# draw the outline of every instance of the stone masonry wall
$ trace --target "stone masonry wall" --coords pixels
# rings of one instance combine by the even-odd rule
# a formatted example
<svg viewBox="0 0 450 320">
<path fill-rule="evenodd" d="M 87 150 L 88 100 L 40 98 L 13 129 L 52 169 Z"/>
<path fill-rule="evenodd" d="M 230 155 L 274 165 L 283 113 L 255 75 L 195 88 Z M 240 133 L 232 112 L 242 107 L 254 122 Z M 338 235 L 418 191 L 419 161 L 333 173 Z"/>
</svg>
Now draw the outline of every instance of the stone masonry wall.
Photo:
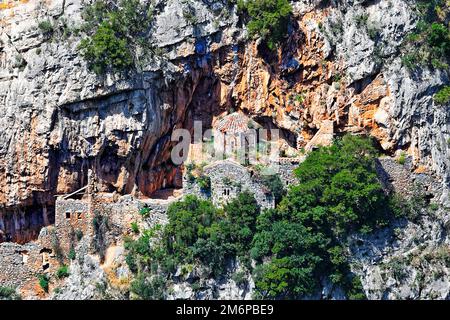
<svg viewBox="0 0 450 320">
<path fill-rule="evenodd" d="M 232 161 L 228 160 L 223 160 L 205 167 L 204 170 L 205 174 L 211 178 L 211 197 L 214 204 L 219 206 L 224 204 L 237 196 L 239 192 L 247 190 L 254 194 L 256 200 L 262 209 L 269 208 L 273 208 L 275 204 L 272 196 L 267 196 L 262 186 L 253 181 L 247 169 Z"/>
</svg>

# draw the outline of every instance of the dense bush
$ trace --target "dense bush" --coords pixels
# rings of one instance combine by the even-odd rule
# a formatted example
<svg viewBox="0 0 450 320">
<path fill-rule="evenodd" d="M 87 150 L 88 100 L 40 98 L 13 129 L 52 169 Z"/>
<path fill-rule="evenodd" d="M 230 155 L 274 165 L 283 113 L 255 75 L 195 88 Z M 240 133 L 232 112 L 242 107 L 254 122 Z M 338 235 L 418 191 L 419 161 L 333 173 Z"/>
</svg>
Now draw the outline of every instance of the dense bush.
<svg viewBox="0 0 450 320">
<path fill-rule="evenodd" d="M 148 281 L 157 275 L 171 280 L 177 270 L 191 270 L 196 266 L 202 266 L 211 278 L 226 274 L 228 262 L 237 258 L 245 268 L 247 273 L 254 273 L 256 298 L 285 299 L 301 298 L 316 292 L 322 280 L 327 279 L 345 290 L 350 299 L 360 299 L 365 298 L 360 280 L 351 273 L 348 261 L 347 235 L 356 232 L 367 233 L 386 225 L 391 218 L 403 213 L 383 191 L 376 175 L 375 160 L 377 154 L 370 139 L 348 135 L 336 141 L 332 146 L 321 148 L 311 153 L 295 172 L 299 181 L 298 185 L 292 186 L 276 208 L 261 212 L 252 194 L 245 191 L 221 209 L 215 208 L 211 202 L 188 195 L 183 201 L 172 204 L 168 210 L 169 223 L 165 226 L 146 231 L 136 240 L 127 240 L 126 247 L 128 251 L 127 262 L 131 270 L 137 274 L 137 281 L 132 291 L 142 298 L 153 296 L 155 285 Z M 147 286 L 152 294 L 146 294 Z"/>
<path fill-rule="evenodd" d="M 203 265 L 212 277 L 223 274 L 230 259 L 239 255 L 245 261 L 251 246 L 252 236 L 255 231 L 256 219 L 259 214 L 259 208 L 252 194 L 243 191 L 236 199 L 232 201 L 222 210 L 215 208 L 210 201 L 201 200 L 193 196 L 188 196 L 182 201 L 172 204 L 168 210 L 169 224 L 165 227 L 146 231 L 136 240 L 127 240 L 126 245 L 128 252 L 126 260 L 131 270 L 141 276 L 147 274 L 145 279 L 149 278 L 148 274 L 153 275 L 159 274 L 172 275 L 177 271 L 177 267 L 184 265 Z M 140 278 L 138 291 L 135 286 L 131 288 L 132 292 L 142 298 L 142 288 L 149 281 Z M 155 238 L 160 239 L 150 245 Z"/>
<path fill-rule="evenodd" d="M 141 299 L 146 300 L 160 300 L 164 299 L 165 295 L 164 296 L 165 290 L 165 281 L 162 277 L 158 276 L 154 276 L 144 273 L 140 273 L 136 278 L 131 284 L 131 291 L 137 296 Z"/>
<path fill-rule="evenodd" d="M 0 286 L 0 300 L 18 300 L 20 299 L 20 295 L 17 294 L 15 289 L 13 288 L 8 287 Z"/>
<path fill-rule="evenodd" d="M 47 36 L 53 32 L 54 28 L 52 22 L 48 20 L 44 20 L 39 22 L 38 25 L 39 28 L 42 33 L 43 34 Z"/>
<path fill-rule="evenodd" d="M 143 4 L 138 0 L 125 0 L 113 1 L 97 0 L 85 10 L 83 16 L 85 23 L 82 29 L 87 35 L 81 42 L 79 48 L 93 71 L 100 74 L 110 71 L 126 71 L 136 66 L 141 58 L 143 53 L 148 53 L 148 47 L 145 40 L 151 24 L 153 8 L 147 4 Z"/>
<path fill-rule="evenodd" d="M 434 97 L 435 102 L 442 105 L 449 104 L 450 102 L 450 86 L 445 86 L 437 92 Z"/>
<path fill-rule="evenodd" d="M 292 12 L 292 8 L 288 0 L 238 0 L 238 10 L 247 14 L 249 20 L 247 24 L 249 34 L 251 37 L 258 36 L 264 39 L 270 49 L 274 49 L 287 33 L 289 18 Z"/>
<path fill-rule="evenodd" d="M 48 293 L 49 289 L 49 281 L 50 281 L 47 275 L 39 275 L 38 278 L 39 284 L 42 289 L 47 293 Z"/>
<path fill-rule="evenodd" d="M 68 266 L 67 265 L 63 265 L 58 269 L 56 274 L 57 278 L 61 279 L 64 278 L 68 277 L 70 275 Z"/>
<path fill-rule="evenodd" d="M 253 242 L 252 257 L 258 261 L 270 259 L 269 263 L 262 264 L 255 274 L 256 291 L 262 298 L 296 298 L 313 293 L 323 277 L 328 276 L 332 283 L 337 284 L 346 289 L 353 298 L 360 297 L 361 291 L 349 270 L 344 243 L 345 236 L 351 232 L 369 232 L 374 229 L 383 226 L 392 215 L 386 204 L 389 202 L 382 189 L 375 172 L 375 150 L 368 139 L 347 135 L 332 146 L 322 148 L 310 154 L 306 161 L 301 164 L 295 172 L 299 180 L 299 184 L 291 188 L 276 210 L 267 211 L 258 218 L 257 229 Z"/>
<path fill-rule="evenodd" d="M 410 69 L 414 69 L 420 66 L 431 66 L 438 69 L 448 69 L 449 58 L 450 54 L 450 45 L 449 16 L 450 11 L 446 3 L 447 0 L 417 0 L 417 9 L 420 20 L 417 24 L 416 30 L 407 37 L 405 43 L 405 52 L 402 58 L 404 64 Z"/>
</svg>

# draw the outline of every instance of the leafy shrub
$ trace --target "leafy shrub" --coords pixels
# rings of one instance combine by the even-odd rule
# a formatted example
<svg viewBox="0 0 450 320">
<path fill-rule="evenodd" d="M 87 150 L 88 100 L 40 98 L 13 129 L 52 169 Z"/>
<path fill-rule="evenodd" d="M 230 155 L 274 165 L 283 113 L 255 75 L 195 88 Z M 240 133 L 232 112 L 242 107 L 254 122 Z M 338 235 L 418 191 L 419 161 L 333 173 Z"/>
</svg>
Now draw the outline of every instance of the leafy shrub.
<svg viewBox="0 0 450 320">
<path fill-rule="evenodd" d="M 248 255 L 259 209 L 253 195 L 247 192 L 241 194 L 227 205 L 223 211 L 214 207 L 210 201 L 201 200 L 193 196 L 188 196 L 182 201 L 177 202 L 171 205 L 168 210 L 169 223 L 161 230 L 146 230 L 140 238 L 134 241 L 129 239 L 126 243 L 127 255 L 126 261 L 131 270 L 139 275 L 148 270 L 160 274 L 173 274 L 180 265 L 202 264 L 208 270 L 212 276 L 217 276 L 223 273 L 229 260 L 237 255 L 242 256 Z M 154 243 L 150 248 L 151 238 Z"/>
<path fill-rule="evenodd" d="M 397 160 L 400 165 L 404 165 L 406 162 L 406 154 L 403 152 L 402 152 L 399 157 L 398 160 Z"/>
<path fill-rule="evenodd" d="M 186 166 L 186 170 L 187 180 L 192 183 L 195 182 L 196 179 L 194 175 L 193 176 L 193 171 L 194 171 L 196 167 L 194 163 L 188 163 Z"/>
<path fill-rule="evenodd" d="M 415 31 L 407 36 L 404 43 L 404 53 L 402 59 L 403 64 L 408 68 L 412 70 L 420 66 L 429 66 L 440 69 L 447 69 L 450 55 L 450 34 L 448 22 L 449 13 L 450 11 L 445 0 L 417 0 L 416 7 L 420 20 L 417 24 Z"/>
<path fill-rule="evenodd" d="M 450 86 L 445 86 L 437 92 L 434 97 L 434 101 L 438 104 L 443 105 L 448 104 L 450 101 Z"/>
<path fill-rule="evenodd" d="M 20 299 L 20 295 L 17 294 L 15 289 L 13 288 L 8 287 L 0 286 L 0 300 L 18 300 Z"/>
<path fill-rule="evenodd" d="M 57 271 L 56 275 L 58 279 L 60 279 L 68 277 L 70 275 L 69 270 L 67 265 L 62 265 Z"/>
<path fill-rule="evenodd" d="M 117 70 L 123 70 L 132 66 L 133 62 L 132 55 L 128 46 L 127 42 L 124 38 L 117 36 L 111 24 L 107 22 L 102 22 L 95 33 L 91 38 L 83 39 L 79 47 L 85 58 L 89 63 L 93 71 L 99 74 L 103 73 L 109 68 Z"/>
<path fill-rule="evenodd" d="M 131 284 L 130 291 L 139 297 L 139 299 L 146 300 L 160 300 L 164 299 L 165 280 L 160 276 L 151 276 L 150 274 L 142 273 L 137 276 L 135 280 Z"/>
<path fill-rule="evenodd" d="M 76 256 L 76 253 L 74 248 L 72 248 L 74 247 L 70 248 L 68 255 L 68 259 L 71 260 L 75 260 Z"/>
<path fill-rule="evenodd" d="M 139 231 L 139 227 L 137 223 L 138 222 L 132 222 L 131 224 L 131 228 L 134 233 L 137 234 L 138 234 L 140 230 Z"/>
<path fill-rule="evenodd" d="M 102 74 L 106 72 L 114 72 L 129 71 L 131 68 L 136 67 L 143 54 L 147 54 L 150 49 L 145 41 L 152 21 L 152 8 L 148 3 L 143 4 L 138 0 L 124 0 L 114 1 L 96 0 L 93 4 L 86 9 L 83 15 L 85 23 L 82 29 L 87 35 L 81 42 L 79 48 L 82 54 L 87 61 L 91 69 L 98 74 Z"/>
<path fill-rule="evenodd" d="M 249 34 L 252 37 L 258 36 L 264 39 L 270 49 L 275 49 L 276 45 L 280 42 L 287 32 L 289 18 L 292 12 L 292 8 L 288 0 L 238 0 L 238 8 L 241 12 L 245 12 L 249 18 L 247 25 Z"/>
<path fill-rule="evenodd" d="M 348 295 L 356 295 L 352 290 L 352 281 L 345 251 L 340 243 L 349 233 L 362 230 L 366 232 L 384 226 L 393 215 L 390 209 L 385 206 L 389 202 L 383 191 L 376 175 L 375 164 L 376 151 L 369 139 L 347 135 L 329 147 L 323 147 L 311 153 L 308 158 L 294 171 L 300 183 L 292 187 L 275 210 L 268 210 L 257 218 L 257 231 L 253 239 L 252 257 L 260 262 L 270 259 L 268 263 L 263 264 L 255 270 L 255 280 L 257 297 L 268 298 L 298 298 L 313 293 L 320 284 L 320 279 L 327 275 L 334 284 L 347 288 Z"/>
<path fill-rule="evenodd" d="M 40 30 L 44 35 L 48 35 L 52 33 L 53 33 L 54 29 L 52 22 L 48 20 L 44 20 L 46 21 L 40 21 L 38 24 L 38 26 Z"/>
<path fill-rule="evenodd" d="M 150 211 L 151 211 L 149 207 L 144 207 L 142 208 L 141 208 L 139 212 L 143 217 L 147 217 L 150 213 Z"/>
<path fill-rule="evenodd" d="M 348 291 L 348 298 L 351 300 L 363 300 L 367 299 L 367 298 L 363 290 L 363 287 L 361 281 L 359 277 L 355 276 L 352 280 L 351 283 L 351 287 Z"/>
<path fill-rule="evenodd" d="M 211 182 L 210 177 L 203 174 L 197 178 L 197 182 L 200 188 L 203 192 L 209 192 L 211 188 Z"/>
<path fill-rule="evenodd" d="M 234 282 L 235 280 L 236 285 L 240 287 L 244 286 L 247 282 L 247 276 L 245 272 L 244 271 L 240 271 L 233 274 L 232 278 Z"/>
<path fill-rule="evenodd" d="M 47 293 L 48 293 L 49 289 L 49 279 L 47 275 L 39 275 L 38 278 L 39 284 L 42 289 Z"/>
</svg>

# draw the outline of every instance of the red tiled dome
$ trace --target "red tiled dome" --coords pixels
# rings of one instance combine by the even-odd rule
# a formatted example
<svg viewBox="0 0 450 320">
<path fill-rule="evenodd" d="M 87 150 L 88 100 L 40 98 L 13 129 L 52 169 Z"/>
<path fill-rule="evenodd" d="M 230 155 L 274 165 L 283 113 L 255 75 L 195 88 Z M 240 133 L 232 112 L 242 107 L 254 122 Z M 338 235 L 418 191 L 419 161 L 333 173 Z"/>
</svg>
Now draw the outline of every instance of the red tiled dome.
<svg viewBox="0 0 450 320">
<path fill-rule="evenodd" d="M 241 133 L 247 132 L 249 130 L 248 126 L 250 119 L 242 113 L 235 112 L 235 113 L 230 114 L 219 120 L 216 126 L 216 129 L 224 133 L 230 134 Z"/>
</svg>

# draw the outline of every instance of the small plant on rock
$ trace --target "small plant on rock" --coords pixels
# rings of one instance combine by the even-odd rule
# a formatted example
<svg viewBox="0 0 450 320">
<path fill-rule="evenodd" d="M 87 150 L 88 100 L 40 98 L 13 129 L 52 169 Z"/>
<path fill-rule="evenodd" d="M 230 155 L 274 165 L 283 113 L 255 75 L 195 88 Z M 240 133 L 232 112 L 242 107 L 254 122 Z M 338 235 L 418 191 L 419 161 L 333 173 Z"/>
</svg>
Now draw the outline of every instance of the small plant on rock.
<svg viewBox="0 0 450 320">
<path fill-rule="evenodd" d="M 139 231 L 139 227 L 137 223 L 138 222 L 132 222 L 130 226 L 132 231 L 134 232 L 132 233 L 138 234 L 140 230 Z"/>
<path fill-rule="evenodd" d="M 63 265 L 57 270 L 57 274 L 56 274 L 58 279 L 62 279 L 68 277 L 70 275 L 69 270 L 67 265 Z"/>
<path fill-rule="evenodd" d="M 139 214 L 144 217 L 147 217 L 150 213 L 150 208 L 146 207 L 144 207 L 140 209 Z"/>
<path fill-rule="evenodd" d="M 47 275 L 43 274 L 44 275 L 39 275 L 38 278 L 39 284 L 42 289 L 47 293 L 49 292 L 49 281 L 50 281 Z"/>
</svg>

